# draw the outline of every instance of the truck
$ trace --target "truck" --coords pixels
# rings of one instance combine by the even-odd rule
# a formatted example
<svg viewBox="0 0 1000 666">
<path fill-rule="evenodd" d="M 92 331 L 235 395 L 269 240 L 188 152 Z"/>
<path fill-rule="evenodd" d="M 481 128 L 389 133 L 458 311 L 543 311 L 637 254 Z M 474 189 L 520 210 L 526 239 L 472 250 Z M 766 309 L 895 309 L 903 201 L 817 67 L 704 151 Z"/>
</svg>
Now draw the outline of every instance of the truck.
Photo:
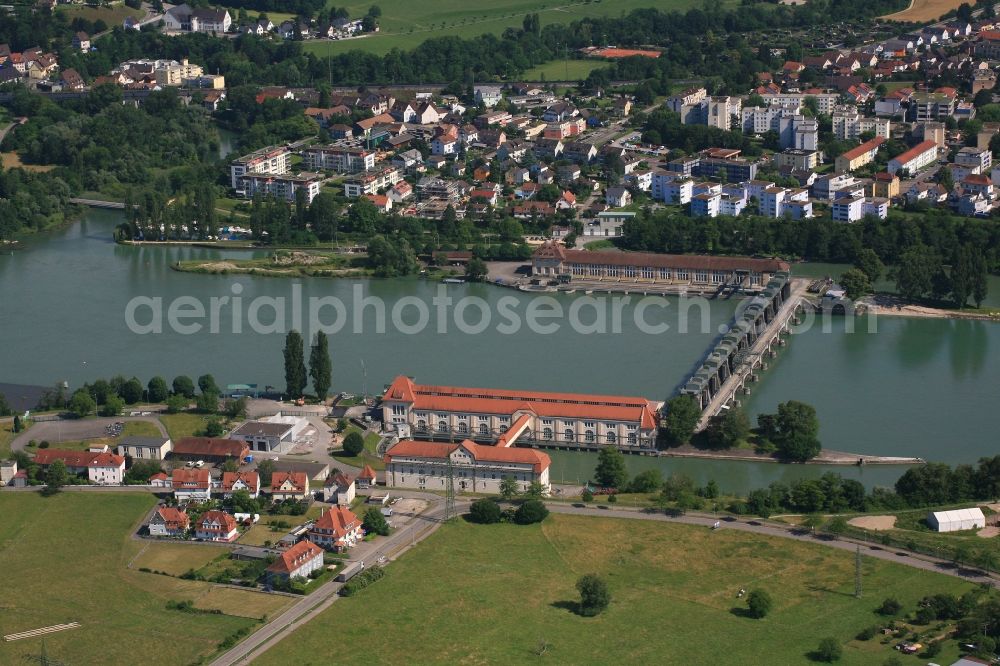
<svg viewBox="0 0 1000 666">
<path fill-rule="evenodd" d="M 338 574 L 335 579 L 338 582 L 346 582 L 363 571 L 364 569 L 364 561 L 352 563 L 345 566 Z"/>
</svg>

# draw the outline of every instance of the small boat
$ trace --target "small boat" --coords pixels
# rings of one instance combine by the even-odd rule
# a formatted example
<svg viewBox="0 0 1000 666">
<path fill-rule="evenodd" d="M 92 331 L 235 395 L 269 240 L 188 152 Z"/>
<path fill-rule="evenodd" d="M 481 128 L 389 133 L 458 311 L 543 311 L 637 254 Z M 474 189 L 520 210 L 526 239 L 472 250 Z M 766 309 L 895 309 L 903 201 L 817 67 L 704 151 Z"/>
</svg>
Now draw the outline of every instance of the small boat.
<svg viewBox="0 0 1000 666">
<path fill-rule="evenodd" d="M 459 278 L 444 278 L 441 283 L 448 284 L 464 284 L 466 280 Z"/>
</svg>

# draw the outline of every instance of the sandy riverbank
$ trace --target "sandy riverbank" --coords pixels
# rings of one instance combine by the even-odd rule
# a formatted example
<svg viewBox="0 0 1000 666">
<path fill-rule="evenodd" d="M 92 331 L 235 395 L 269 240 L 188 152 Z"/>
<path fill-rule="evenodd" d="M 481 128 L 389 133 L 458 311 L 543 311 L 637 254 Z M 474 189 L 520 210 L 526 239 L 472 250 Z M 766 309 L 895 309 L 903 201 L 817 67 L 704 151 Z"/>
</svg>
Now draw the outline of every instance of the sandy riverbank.
<svg viewBox="0 0 1000 666">
<path fill-rule="evenodd" d="M 975 311 L 964 311 L 930 307 L 912 304 L 900 297 L 881 294 L 863 299 L 859 302 L 868 308 L 868 311 L 876 316 L 896 316 L 922 318 L 969 319 L 976 320 L 1000 322 L 1000 311 L 991 313 Z"/>
</svg>

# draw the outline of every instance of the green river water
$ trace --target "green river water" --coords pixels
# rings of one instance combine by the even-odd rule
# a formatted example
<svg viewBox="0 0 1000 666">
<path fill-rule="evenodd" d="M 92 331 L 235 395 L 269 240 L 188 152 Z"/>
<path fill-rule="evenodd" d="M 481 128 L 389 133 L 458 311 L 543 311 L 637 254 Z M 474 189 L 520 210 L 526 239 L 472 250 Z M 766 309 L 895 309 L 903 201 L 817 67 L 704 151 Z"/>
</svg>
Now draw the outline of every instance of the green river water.
<svg viewBox="0 0 1000 666">
<path fill-rule="evenodd" d="M 707 309 L 704 331 L 691 322 L 687 333 L 680 332 L 679 301 L 646 310 L 645 321 L 671 325 L 667 333 L 644 333 L 634 322 L 639 295 L 622 307 L 621 332 L 577 333 L 562 319 L 555 333 L 498 330 L 501 299 L 524 320 L 533 296 L 488 285 L 448 285 L 443 293 L 454 300 L 477 296 L 493 314 L 491 325 L 481 334 L 458 333 L 450 310 L 445 334 L 435 331 L 433 298 L 442 286 L 422 280 L 377 280 L 295 279 L 177 273 L 169 267 L 177 260 L 264 256 L 260 251 L 229 251 L 184 247 L 135 248 L 114 245 L 110 236 L 118 214 L 91 210 L 79 224 L 26 242 L 21 250 L 0 257 L 3 315 L 0 319 L 0 382 L 47 384 L 65 380 L 72 385 L 118 373 L 140 377 L 213 374 L 220 383 L 283 384 L 282 357 L 283 329 L 273 333 L 233 332 L 228 309 L 223 307 L 219 334 L 209 331 L 136 334 L 125 323 L 126 306 L 133 297 L 162 298 L 164 314 L 173 301 L 186 296 L 208 305 L 209 299 L 234 295 L 234 284 L 245 305 L 261 297 L 290 299 L 301 288 L 301 299 L 333 297 L 346 303 L 348 325 L 331 337 L 335 390 L 379 392 L 396 374 L 408 374 L 421 382 L 493 387 L 637 395 L 664 400 L 695 366 L 737 308 L 737 301 L 713 301 Z M 958 463 L 997 453 L 1000 386 L 1000 325 L 979 322 L 881 317 L 873 335 L 858 321 L 855 333 L 845 333 L 843 319 L 825 333 L 819 327 L 794 335 L 746 400 L 751 414 L 773 409 L 778 402 L 794 398 L 817 406 L 824 447 L 857 453 L 908 456 Z M 633 471 L 657 464 L 666 472 L 681 471 L 702 482 L 714 477 L 725 490 L 742 492 L 773 480 L 820 474 L 831 468 L 738 462 L 629 457 Z M 415 296 L 433 314 L 431 327 L 416 333 L 396 329 L 391 322 L 392 307 Z M 552 452 L 554 481 L 587 480 L 595 463 L 591 454 Z M 354 290 L 385 303 L 389 323 L 379 331 L 374 306 L 366 309 L 359 332 L 352 331 Z M 904 467 L 834 468 L 869 485 L 892 483 Z M 550 301 L 567 311 L 583 294 L 559 295 Z M 811 264 L 809 274 L 839 273 L 842 267 Z M 413 324 L 417 305 L 402 309 L 402 324 Z M 587 324 L 596 319 L 592 309 L 582 309 L 579 319 Z M 468 308 L 467 322 L 481 321 L 476 308 Z M 991 300 L 1000 298 L 1000 284 L 993 279 Z M 271 308 L 262 307 L 261 321 L 273 319 Z M 139 322 L 150 319 L 140 308 Z M 293 320 L 288 304 L 286 326 Z"/>
</svg>

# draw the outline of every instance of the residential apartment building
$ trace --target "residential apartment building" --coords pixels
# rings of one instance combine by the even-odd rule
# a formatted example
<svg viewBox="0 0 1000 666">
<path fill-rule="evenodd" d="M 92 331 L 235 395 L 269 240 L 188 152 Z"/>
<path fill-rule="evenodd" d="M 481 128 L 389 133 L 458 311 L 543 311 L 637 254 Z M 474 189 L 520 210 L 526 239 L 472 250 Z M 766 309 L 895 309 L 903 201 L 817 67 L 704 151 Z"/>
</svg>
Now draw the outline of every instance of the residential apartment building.
<svg viewBox="0 0 1000 666">
<path fill-rule="evenodd" d="M 895 175 L 884 172 L 875 173 L 872 180 L 872 196 L 877 198 L 892 199 L 900 194 L 900 179 Z"/>
<path fill-rule="evenodd" d="M 156 61 L 163 64 L 155 68 L 154 73 L 156 83 L 162 86 L 170 86 L 175 87 L 183 85 L 187 81 L 197 79 L 203 76 L 203 67 L 190 63 L 186 58 L 179 62 L 173 61 Z"/>
<path fill-rule="evenodd" d="M 682 106 L 680 112 L 682 124 L 701 124 L 719 128 L 727 131 L 733 128 L 734 116 L 739 121 L 741 110 L 742 101 L 739 97 L 723 96 L 704 97 L 694 104 L 686 104 Z"/>
<path fill-rule="evenodd" d="M 350 198 L 376 194 L 380 191 L 391 187 L 402 180 L 402 171 L 393 165 L 373 168 L 351 176 L 344 182 L 345 195 Z"/>
<path fill-rule="evenodd" d="M 276 146 L 263 148 L 241 157 L 231 163 L 231 186 L 235 189 L 240 189 L 240 179 L 247 174 L 265 174 L 280 175 L 288 172 L 291 153 L 286 146 Z"/>
<path fill-rule="evenodd" d="M 888 118 L 872 117 L 867 117 L 861 114 L 856 106 L 836 106 L 832 118 L 832 131 L 839 140 L 858 140 L 862 134 L 873 132 L 875 136 L 887 139 L 891 137 L 891 123 Z"/>
<path fill-rule="evenodd" d="M 813 94 L 797 93 L 779 93 L 765 92 L 760 95 L 767 105 L 780 105 L 789 108 L 793 108 L 797 111 L 803 107 L 806 98 L 811 98 L 815 100 L 817 110 L 820 114 L 827 115 L 831 115 L 840 99 L 840 95 L 835 93 L 817 93 Z"/>
<path fill-rule="evenodd" d="M 941 120 L 954 115 L 956 106 L 956 98 L 955 93 L 949 90 L 940 89 L 933 92 L 916 92 L 910 98 L 907 114 L 907 119 L 913 122 L 924 122 L 930 120 Z"/>
<path fill-rule="evenodd" d="M 265 197 L 272 197 L 292 202 L 296 201 L 297 192 L 301 190 L 305 193 L 307 203 L 311 203 L 315 196 L 319 194 L 324 178 L 321 174 L 304 172 L 299 174 L 270 175 L 266 174 L 246 174 L 240 178 L 236 193 L 245 198 L 252 198 L 258 195 Z"/>
<path fill-rule="evenodd" d="M 834 173 L 817 177 L 812 186 L 813 198 L 825 201 L 831 201 L 842 196 L 851 196 L 864 197 L 864 185 L 851 175 L 842 173 Z"/>
<path fill-rule="evenodd" d="M 698 104 L 707 97 L 707 90 L 704 88 L 692 88 L 669 97 L 666 102 L 666 106 L 672 111 L 679 114 L 682 112 L 682 108 L 686 106 L 691 107 Z"/>
<path fill-rule="evenodd" d="M 808 191 L 804 189 L 790 189 L 772 185 L 762 190 L 758 196 L 758 211 L 761 215 L 775 218 L 786 217 L 793 219 L 805 219 L 813 217 L 813 208 L 808 196 Z"/>
<path fill-rule="evenodd" d="M 992 164 L 992 153 L 988 148 L 982 149 L 975 147 L 964 147 L 956 152 L 954 160 L 956 164 L 976 169 L 975 173 L 986 173 L 990 168 Z"/>
<path fill-rule="evenodd" d="M 869 198 L 853 196 L 845 196 L 835 200 L 831 207 L 831 216 L 833 220 L 848 223 L 859 221 L 866 216 L 872 216 L 881 219 L 887 219 L 889 204 L 888 199 L 880 198 Z"/>
<path fill-rule="evenodd" d="M 652 172 L 651 189 L 653 199 L 659 201 L 670 204 L 685 204 L 690 202 L 693 195 L 693 180 L 682 174 L 657 170 Z"/>
<path fill-rule="evenodd" d="M 790 148 L 773 155 L 772 160 L 773 164 L 779 168 L 785 167 L 798 170 L 809 171 L 816 169 L 822 161 L 822 153 L 816 150 L 812 150 L 794 149 Z"/>
<path fill-rule="evenodd" d="M 691 201 L 691 215 L 694 217 L 717 217 L 720 211 L 721 193 L 703 193 L 694 196 Z"/>
<path fill-rule="evenodd" d="M 549 492 L 549 470 L 551 463 L 549 456 L 535 449 L 481 445 L 467 439 L 459 443 L 445 443 L 404 440 L 389 449 L 386 456 L 386 487 L 437 490 L 445 490 L 451 474 L 457 492 L 499 494 L 501 481 L 506 477 L 512 477 L 521 491 L 527 491 L 533 483 L 540 483 L 545 493 Z"/>
<path fill-rule="evenodd" d="M 887 141 L 882 137 L 876 137 L 856 147 L 845 152 L 836 158 L 835 163 L 835 171 L 841 173 L 845 173 L 853 171 L 874 162 L 880 147 Z"/>
<path fill-rule="evenodd" d="M 932 164 L 937 160 L 938 146 L 937 142 L 925 140 L 889 161 L 887 170 L 891 174 L 896 174 L 902 170 L 911 175 L 916 174 L 919 170 Z"/>
<path fill-rule="evenodd" d="M 658 412 L 662 404 L 642 398 L 580 394 L 421 385 L 403 375 L 395 379 L 383 396 L 383 418 L 386 426 L 399 425 L 408 426 L 415 436 L 425 439 L 467 439 L 504 446 L 513 438 L 526 442 L 578 444 L 596 446 L 609 444 L 647 449 L 655 446 L 658 423 Z M 535 270 L 555 270 L 554 276 L 573 269 L 569 266 L 559 267 L 547 266 Z"/>
<path fill-rule="evenodd" d="M 372 169 L 376 166 L 375 151 L 357 147 L 349 147 L 333 145 L 325 146 L 312 146 L 305 149 L 303 153 L 308 170 L 330 170 L 339 173 L 355 173 Z"/>
</svg>

